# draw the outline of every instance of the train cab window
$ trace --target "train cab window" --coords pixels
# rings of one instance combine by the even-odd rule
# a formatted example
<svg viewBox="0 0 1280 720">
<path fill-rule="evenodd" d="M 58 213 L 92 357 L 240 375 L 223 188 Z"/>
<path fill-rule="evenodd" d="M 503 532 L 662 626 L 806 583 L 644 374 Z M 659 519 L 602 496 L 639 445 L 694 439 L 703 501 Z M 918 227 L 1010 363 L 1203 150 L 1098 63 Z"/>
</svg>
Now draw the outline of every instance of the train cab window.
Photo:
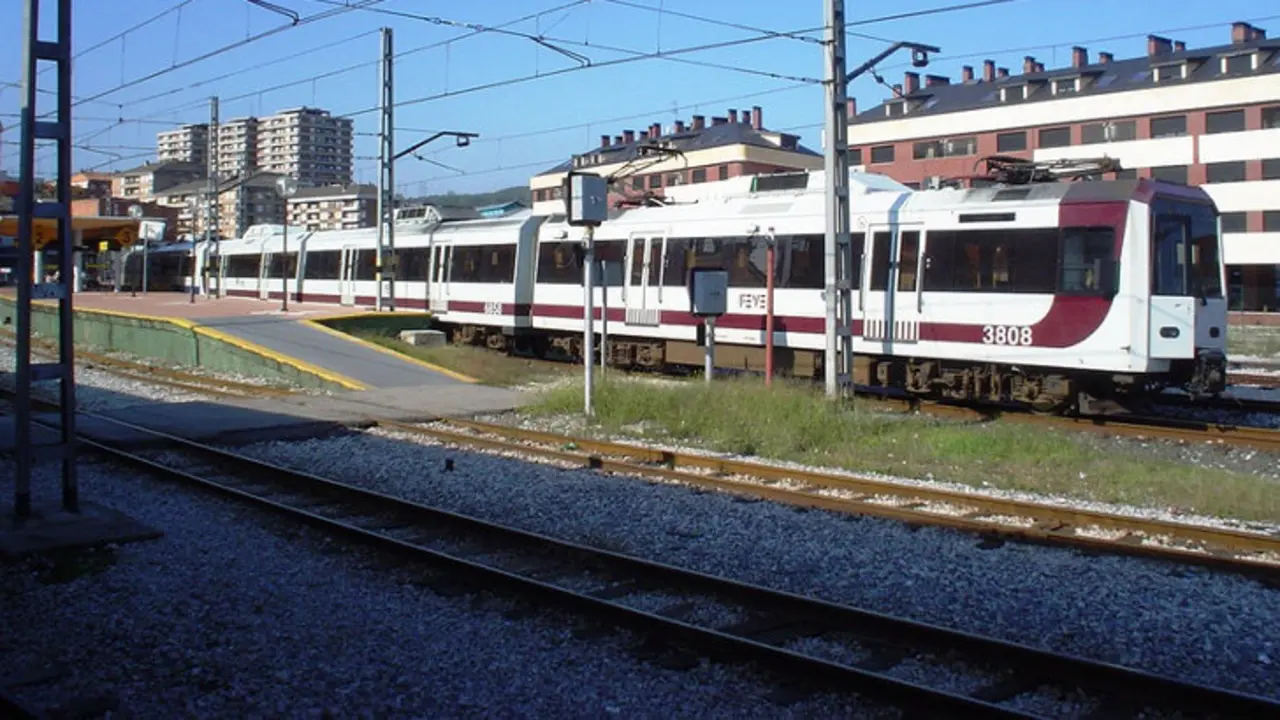
<svg viewBox="0 0 1280 720">
<path fill-rule="evenodd" d="M 1211 205 L 1158 197 L 1152 206 L 1151 265 L 1151 291 L 1153 295 L 1173 296 L 1222 297 L 1221 260 L 1219 253 L 1218 223 Z"/>
<path fill-rule="evenodd" d="M 1063 229 L 1061 239 L 1059 292 L 1063 294 L 1108 295 L 1114 294 L 1117 284 L 1115 276 L 1117 266 L 1113 259 L 1115 240 L 1112 228 L 1086 228 L 1076 227 Z"/>
<path fill-rule="evenodd" d="M 916 231 L 905 231 L 900 234 L 900 256 L 898 282 L 897 291 L 902 292 L 915 292 L 917 284 L 917 273 L 919 257 L 920 232 Z"/>
</svg>

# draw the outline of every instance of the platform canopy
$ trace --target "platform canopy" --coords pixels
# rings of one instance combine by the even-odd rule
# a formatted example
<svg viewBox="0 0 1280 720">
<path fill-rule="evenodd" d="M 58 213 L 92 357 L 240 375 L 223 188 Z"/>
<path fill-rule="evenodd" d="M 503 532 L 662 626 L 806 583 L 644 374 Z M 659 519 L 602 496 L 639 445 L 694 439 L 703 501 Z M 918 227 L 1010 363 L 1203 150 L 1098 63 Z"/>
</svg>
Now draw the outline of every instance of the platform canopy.
<svg viewBox="0 0 1280 720">
<path fill-rule="evenodd" d="M 132 246 L 138 239 L 140 221 L 127 217 L 95 216 L 77 216 L 71 218 L 72 228 L 80 233 L 79 246 L 102 249 L 101 242 L 106 241 L 109 245 L 108 249 L 116 250 Z M 57 220 L 36 217 L 33 221 L 34 233 L 34 246 L 37 250 L 54 241 L 57 233 Z M 0 236 L 16 237 L 18 230 L 18 217 L 14 215 L 1 215 L 0 220 Z"/>
</svg>

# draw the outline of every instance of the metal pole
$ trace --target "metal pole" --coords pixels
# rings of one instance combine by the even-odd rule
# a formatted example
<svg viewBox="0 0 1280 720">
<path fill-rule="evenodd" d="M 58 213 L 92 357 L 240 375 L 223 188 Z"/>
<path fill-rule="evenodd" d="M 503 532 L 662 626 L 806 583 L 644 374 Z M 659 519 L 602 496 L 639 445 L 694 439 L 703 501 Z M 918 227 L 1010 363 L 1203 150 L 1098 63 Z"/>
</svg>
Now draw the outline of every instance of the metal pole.
<svg viewBox="0 0 1280 720">
<path fill-rule="evenodd" d="M 705 332 L 706 338 L 705 347 L 704 368 L 705 382 L 710 385 L 714 372 L 714 349 L 715 316 L 708 316 L 705 320 Z"/>
<path fill-rule="evenodd" d="M 149 240 L 143 237 L 142 241 L 143 245 L 142 276 L 142 290 L 144 297 L 148 291 L 148 286 L 149 270 L 148 266 L 149 250 Z"/>
<path fill-rule="evenodd" d="M 765 381 L 766 387 L 771 387 L 774 370 L 774 297 L 775 275 L 775 246 L 776 242 L 771 229 L 766 238 L 767 246 L 766 261 L 767 265 L 766 282 L 766 315 L 765 330 L 766 340 Z"/>
<path fill-rule="evenodd" d="M 594 346 L 594 239 L 595 227 L 588 225 L 585 232 L 584 287 L 584 340 L 583 344 L 584 374 L 584 413 L 589 417 L 593 415 L 592 392 L 593 388 Z"/>
<path fill-rule="evenodd" d="M 393 51 L 391 28 L 382 28 L 382 53 L 380 69 L 380 108 L 378 193 L 377 210 L 378 221 L 377 242 L 375 252 L 375 311 L 381 311 L 383 306 L 383 250 L 394 218 L 393 199 L 394 188 L 391 167 L 394 161 L 394 154 L 391 140 L 393 133 L 393 78 L 392 73 Z"/>
<path fill-rule="evenodd" d="M 601 281 L 601 309 L 602 321 L 601 332 L 600 363 L 601 377 L 605 374 L 607 363 L 608 346 L 607 342 L 608 334 L 608 305 L 607 294 L 608 288 L 607 261 L 603 259 L 599 262 Z"/>
<path fill-rule="evenodd" d="M 219 130 L 219 101 L 216 95 L 210 98 L 210 123 L 208 133 L 206 198 L 206 224 L 204 236 L 206 255 L 208 259 L 210 243 L 214 242 L 214 251 L 215 263 L 221 263 L 219 235 L 217 231 L 219 216 L 217 185 L 217 138 Z M 215 296 L 221 297 L 223 288 L 219 274 Z"/>
<path fill-rule="evenodd" d="M 387 164 L 385 170 L 386 174 L 385 189 L 387 196 L 387 246 L 389 254 L 388 273 L 388 311 L 395 312 L 395 283 L 397 268 L 395 245 L 394 198 L 395 194 L 394 167 L 395 163 L 394 124 L 394 63 L 393 40 L 391 29 L 386 30 L 384 53 L 386 66 L 385 107 L 385 119 L 387 131 L 383 140 L 386 146 Z"/>
<path fill-rule="evenodd" d="M 34 174 L 36 78 L 39 0 L 29 0 L 24 17 L 24 50 L 22 90 L 19 193 L 15 204 L 18 217 L 18 233 L 16 345 L 16 382 L 14 438 L 15 472 L 15 513 L 19 520 L 31 516 L 31 493 L 30 489 L 32 457 L 30 437 L 30 397 L 31 383 L 30 331 L 32 283 L 34 268 L 33 220 L 34 204 Z"/>
<path fill-rule="evenodd" d="M 283 227 L 282 246 L 282 312 L 288 313 L 288 282 L 289 278 L 288 257 L 288 224 L 289 218 L 286 210 L 285 222 Z M 287 208 L 288 198 L 285 198 L 285 203 Z"/>
<path fill-rule="evenodd" d="M 825 15 L 825 135 L 825 202 L 826 214 L 824 246 L 825 344 L 824 367 L 826 396 L 836 398 L 840 381 L 850 381 L 852 374 L 851 297 L 850 264 L 845 261 L 851 251 L 848 176 L 846 57 L 845 9 L 843 0 L 826 0 Z M 837 356 L 838 349 L 844 352 Z"/>
</svg>

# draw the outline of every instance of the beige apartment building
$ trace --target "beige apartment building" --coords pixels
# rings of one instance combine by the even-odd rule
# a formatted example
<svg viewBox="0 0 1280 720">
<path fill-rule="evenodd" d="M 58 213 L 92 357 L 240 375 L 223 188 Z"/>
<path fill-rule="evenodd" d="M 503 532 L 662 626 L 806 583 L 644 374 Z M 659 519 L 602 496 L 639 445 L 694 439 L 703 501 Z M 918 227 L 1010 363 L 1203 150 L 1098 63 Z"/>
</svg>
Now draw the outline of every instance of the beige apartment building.
<svg viewBox="0 0 1280 720">
<path fill-rule="evenodd" d="M 164 131 L 157 134 L 157 157 L 159 161 L 179 161 L 206 166 L 208 157 L 209 127 L 207 123 L 184 125 L 174 130 Z"/>
<path fill-rule="evenodd" d="M 289 227 L 304 227 L 310 231 L 352 229 L 371 227 L 375 224 L 377 199 L 376 187 L 371 185 L 350 185 L 307 188 L 302 188 L 288 201 Z"/>
</svg>

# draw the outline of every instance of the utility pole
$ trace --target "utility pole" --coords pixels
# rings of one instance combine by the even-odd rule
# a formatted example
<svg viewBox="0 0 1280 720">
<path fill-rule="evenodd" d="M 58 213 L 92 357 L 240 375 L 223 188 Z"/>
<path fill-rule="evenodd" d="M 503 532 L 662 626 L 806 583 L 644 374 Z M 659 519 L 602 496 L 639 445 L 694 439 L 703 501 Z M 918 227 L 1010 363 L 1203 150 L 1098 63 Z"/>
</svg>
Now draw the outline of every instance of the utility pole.
<svg viewBox="0 0 1280 720">
<path fill-rule="evenodd" d="M 901 48 L 911 48 L 913 67 L 927 66 L 929 52 L 941 52 L 937 47 L 907 42 L 897 42 L 846 75 L 846 33 L 844 0 L 825 0 L 825 136 L 825 201 L 826 213 L 824 255 L 824 293 L 826 306 L 824 371 L 826 396 L 836 398 L 840 386 L 852 384 L 853 373 L 853 276 L 861 270 L 859 259 L 853 256 L 850 232 L 851 225 L 849 187 L 847 90 L 849 83 Z"/>
<path fill-rule="evenodd" d="M 393 47 L 392 28 L 382 28 L 382 56 L 380 70 L 380 109 L 378 193 L 377 207 L 378 227 L 375 266 L 376 291 L 375 310 L 382 311 L 384 272 L 390 278 L 389 309 L 394 312 L 394 282 L 395 274 L 394 251 L 394 116 Z M 392 260 L 388 268 L 384 268 L 384 241 Z"/>
<path fill-rule="evenodd" d="M 16 392 L 14 412 L 15 516 L 22 522 L 32 517 L 31 478 L 34 450 L 31 435 L 31 386 L 34 381 L 54 379 L 60 380 L 60 444 L 39 448 L 62 461 L 62 509 L 77 514 L 80 508 L 76 470 L 76 394 L 75 390 L 73 296 L 75 243 L 70 214 L 71 194 L 71 0 L 57 0 L 56 41 L 41 40 L 39 28 L 40 0 L 28 0 L 24 20 L 19 193 L 16 203 L 18 218 L 17 308 L 16 329 Z M 31 311 L 33 298 L 58 300 L 58 361 L 53 363 L 31 363 Z M 56 201 L 36 201 L 35 150 L 38 139 L 56 141 Z M 53 239 L 57 254 L 57 279 L 45 283 L 43 269 L 35 279 L 36 219 L 52 220 L 57 232 Z M 52 120 L 36 121 L 37 64 L 41 60 L 54 62 L 57 72 L 56 104 Z"/>
<path fill-rule="evenodd" d="M 210 120 L 207 138 L 207 173 L 204 240 L 206 261 L 206 293 L 208 288 L 208 263 L 211 258 L 214 264 L 213 271 L 218 279 L 216 296 L 222 296 L 219 247 L 215 247 L 211 256 L 209 250 L 216 234 L 215 227 L 218 223 L 217 168 L 219 109 L 219 101 L 217 96 L 212 96 L 209 101 L 210 113 Z"/>
<path fill-rule="evenodd" d="M 824 293 L 826 306 L 824 371 L 826 396 L 835 398 L 840 385 L 852 382 L 852 285 L 849 269 L 852 265 L 848 179 L 848 140 L 845 15 L 843 0 L 826 0 L 825 22 L 826 26 L 825 119 L 826 123 L 825 172 L 825 194 Z"/>
</svg>

